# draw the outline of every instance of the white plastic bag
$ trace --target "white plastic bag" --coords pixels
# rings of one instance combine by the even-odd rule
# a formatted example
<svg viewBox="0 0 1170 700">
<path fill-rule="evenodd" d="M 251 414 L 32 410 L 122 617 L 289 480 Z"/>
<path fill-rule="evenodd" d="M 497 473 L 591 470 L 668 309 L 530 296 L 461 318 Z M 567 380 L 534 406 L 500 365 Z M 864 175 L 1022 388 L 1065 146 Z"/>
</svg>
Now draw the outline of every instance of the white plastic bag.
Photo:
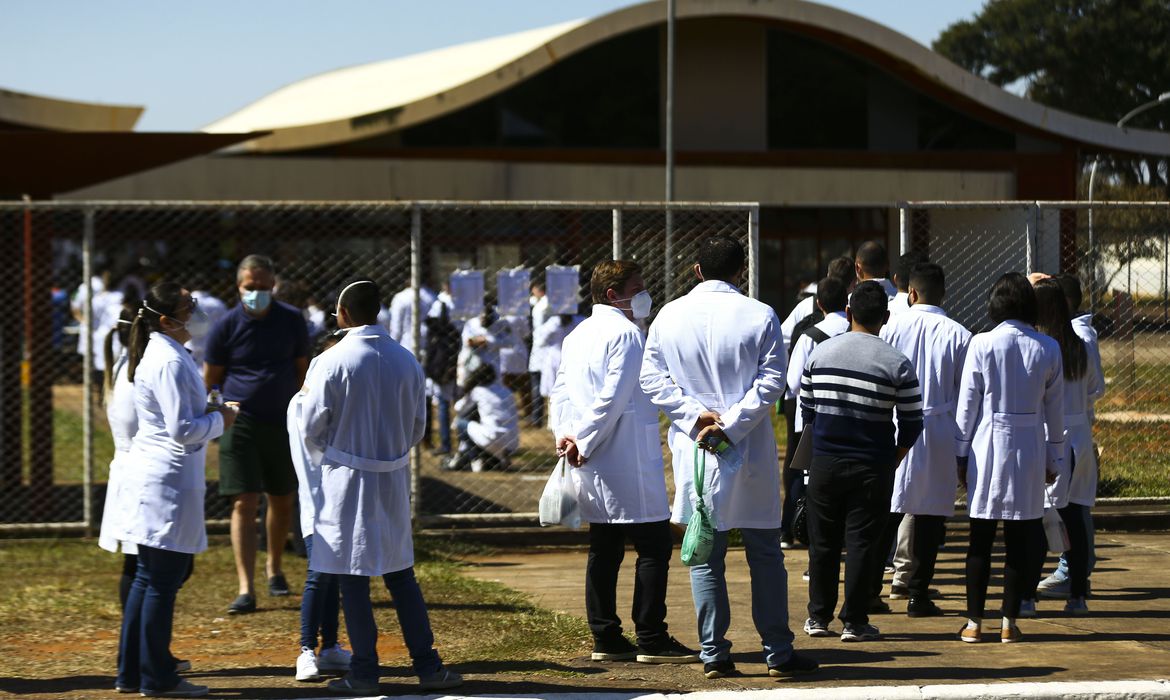
<svg viewBox="0 0 1170 700">
<path fill-rule="evenodd" d="M 575 489 L 566 459 L 562 457 L 558 462 L 547 482 L 539 502 L 539 518 L 541 526 L 560 525 L 571 528 L 579 527 L 581 520 Z"/>
<path fill-rule="evenodd" d="M 1066 527 L 1058 511 L 1049 496 L 1048 501 L 1048 507 L 1044 509 L 1042 520 L 1047 542 L 1048 551 L 1052 553 L 1063 553 L 1069 550 L 1071 546 Z"/>
</svg>

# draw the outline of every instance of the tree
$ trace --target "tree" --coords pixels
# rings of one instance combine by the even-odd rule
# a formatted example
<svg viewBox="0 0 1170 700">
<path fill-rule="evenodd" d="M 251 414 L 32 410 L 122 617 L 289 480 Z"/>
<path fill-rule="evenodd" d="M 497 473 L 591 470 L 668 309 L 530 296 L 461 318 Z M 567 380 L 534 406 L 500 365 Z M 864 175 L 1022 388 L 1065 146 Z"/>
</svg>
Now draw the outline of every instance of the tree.
<svg viewBox="0 0 1170 700">
<path fill-rule="evenodd" d="M 1170 89 L 1170 0 L 989 0 L 974 18 L 950 25 L 933 44 L 935 50 L 961 66 L 999 86 L 1019 85 L 1029 99 L 1066 111 L 1113 123 L 1134 107 L 1152 100 Z M 1170 177 L 1165 160 L 1131 161 L 1104 158 L 1102 164 L 1127 184 L 1151 184 L 1163 193 L 1170 193 Z M 1170 103 L 1135 117 L 1127 126 L 1161 130 L 1170 129 Z"/>
</svg>

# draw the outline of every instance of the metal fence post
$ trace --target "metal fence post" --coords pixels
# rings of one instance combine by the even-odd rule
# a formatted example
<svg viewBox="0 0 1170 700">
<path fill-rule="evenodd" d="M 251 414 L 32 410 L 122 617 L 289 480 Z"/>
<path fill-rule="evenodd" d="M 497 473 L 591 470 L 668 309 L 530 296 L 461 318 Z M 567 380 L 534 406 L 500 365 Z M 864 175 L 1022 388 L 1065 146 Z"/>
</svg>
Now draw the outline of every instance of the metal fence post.
<svg viewBox="0 0 1170 700">
<path fill-rule="evenodd" d="M 1025 245 L 1026 255 L 1025 268 L 1026 266 L 1025 274 L 1030 274 L 1035 271 L 1036 257 L 1037 253 L 1036 248 L 1038 236 L 1038 230 L 1040 206 L 1038 202 L 1032 202 L 1028 208 L 1025 223 Z"/>
<path fill-rule="evenodd" d="M 759 299 L 759 208 L 758 204 L 749 208 L 748 221 L 748 237 L 749 241 L 748 256 L 748 295 L 754 299 Z"/>
<path fill-rule="evenodd" d="M 410 253 L 412 300 L 412 342 L 416 352 L 416 357 L 422 357 L 421 338 L 421 301 L 420 292 L 422 281 L 421 261 L 422 255 L 422 229 L 421 208 L 416 204 L 411 206 Z M 410 460 L 411 476 L 411 514 L 412 522 L 417 522 L 419 512 L 421 455 L 421 444 L 417 444 L 412 447 Z"/>
<path fill-rule="evenodd" d="M 614 208 L 612 214 L 612 239 L 613 259 L 618 260 L 622 259 L 623 250 L 622 249 L 622 210 L 619 208 Z"/>
<path fill-rule="evenodd" d="M 667 202 L 665 213 L 664 269 L 664 289 L 665 296 L 664 303 L 672 299 L 673 273 L 674 244 L 673 237 L 673 210 Z"/>
<path fill-rule="evenodd" d="M 94 335 L 93 299 L 94 291 L 92 286 L 95 212 L 92 208 L 87 208 L 84 213 L 82 252 L 83 276 L 86 293 L 83 316 L 84 320 L 83 331 L 87 336 L 86 351 L 83 360 L 83 494 L 83 520 L 85 524 L 85 537 L 91 537 L 93 533 L 94 518 L 93 507 L 93 424 L 94 417 L 92 388 L 95 349 L 93 341 Z"/>
<path fill-rule="evenodd" d="M 899 246 L 900 254 L 905 255 L 909 250 L 910 244 L 909 218 L 906 203 L 898 202 L 899 222 Z"/>
</svg>

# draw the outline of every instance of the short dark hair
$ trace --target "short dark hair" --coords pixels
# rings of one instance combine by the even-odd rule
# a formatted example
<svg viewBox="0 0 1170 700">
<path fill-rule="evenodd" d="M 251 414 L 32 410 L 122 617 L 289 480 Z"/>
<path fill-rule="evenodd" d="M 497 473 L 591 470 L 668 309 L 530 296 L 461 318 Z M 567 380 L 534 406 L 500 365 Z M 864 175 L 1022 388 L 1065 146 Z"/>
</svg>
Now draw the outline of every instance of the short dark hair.
<svg viewBox="0 0 1170 700">
<path fill-rule="evenodd" d="M 360 279 L 351 282 L 341 289 L 338 299 L 338 306 L 346 311 L 353 322 L 365 325 L 375 324 L 381 308 L 380 299 L 380 291 L 377 284 L 369 279 Z"/>
<path fill-rule="evenodd" d="M 701 243 L 697 258 L 697 262 L 704 280 L 712 280 L 729 281 L 744 269 L 746 262 L 746 253 L 741 243 L 733 237 L 723 234 L 708 237 Z"/>
<path fill-rule="evenodd" d="M 848 307 L 854 320 L 861 325 L 869 328 L 882 325 L 888 310 L 889 297 L 879 283 L 871 280 L 862 282 L 853 291 L 848 303 Z"/>
<path fill-rule="evenodd" d="M 853 284 L 856 278 L 855 265 L 853 260 L 846 256 L 841 256 L 831 260 L 827 267 L 827 276 L 838 279 L 844 283 L 847 287 Z"/>
<path fill-rule="evenodd" d="M 1035 291 L 1024 275 L 1017 272 L 1009 272 L 1001 276 L 993 285 L 988 296 L 988 316 L 996 324 L 1009 320 L 1016 320 L 1035 325 L 1038 313 Z"/>
<path fill-rule="evenodd" d="M 945 274 L 943 268 L 936 263 L 924 262 L 914 266 L 908 276 L 908 285 L 916 290 L 923 303 L 934 305 L 940 304 L 945 294 Z"/>
<path fill-rule="evenodd" d="M 916 266 L 928 262 L 928 257 L 924 252 L 916 250 L 912 250 L 900 256 L 894 272 L 895 282 L 900 291 L 907 291 L 911 277 Z"/>
<path fill-rule="evenodd" d="M 826 314 L 844 311 L 848 303 L 848 295 L 847 286 L 842 280 L 830 276 L 822 279 L 817 283 L 817 302 Z"/>
<path fill-rule="evenodd" d="M 1066 273 L 1055 276 L 1055 279 L 1060 286 L 1066 300 L 1070 314 L 1075 314 L 1080 308 L 1083 302 L 1083 297 L 1082 286 L 1079 278 L 1073 274 Z"/>
<path fill-rule="evenodd" d="M 889 261 L 886 248 L 881 242 L 872 240 L 864 242 L 857 250 L 855 260 L 865 274 L 871 277 L 884 277 L 888 274 L 889 266 Z"/>
<path fill-rule="evenodd" d="M 621 291 L 635 274 L 641 274 L 641 266 L 635 262 L 623 260 L 610 260 L 599 263 L 593 270 L 590 282 L 590 293 L 595 304 L 610 304 L 606 294 L 607 290 L 613 289 L 620 294 Z"/>
<path fill-rule="evenodd" d="M 237 284 L 239 283 L 242 273 L 246 270 L 258 269 L 266 271 L 274 275 L 276 274 L 276 268 L 272 259 L 267 256 L 256 254 L 251 254 L 242 259 L 237 268 Z"/>
</svg>

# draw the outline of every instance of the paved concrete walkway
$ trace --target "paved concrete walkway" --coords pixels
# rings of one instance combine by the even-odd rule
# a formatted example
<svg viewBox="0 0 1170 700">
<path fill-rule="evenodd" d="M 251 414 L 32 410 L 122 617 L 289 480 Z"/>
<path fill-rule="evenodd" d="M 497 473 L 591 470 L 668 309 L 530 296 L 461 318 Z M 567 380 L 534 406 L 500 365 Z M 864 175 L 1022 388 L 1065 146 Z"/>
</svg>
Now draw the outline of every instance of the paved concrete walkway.
<svg viewBox="0 0 1170 700">
<path fill-rule="evenodd" d="M 957 641 L 957 632 L 963 623 L 965 532 L 952 531 L 940 559 L 935 583 L 945 597 L 938 601 L 947 614 L 942 618 L 910 619 L 904 615 L 904 601 L 892 602 L 896 614 L 876 616 L 870 620 L 882 629 L 883 639 L 868 643 L 845 644 L 834 638 L 809 639 L 800 629 L 806 616 L 807 585 L 800 577 L 808 562 L 805 550 L 788 550 L 790 622 L 798 649 L 822 663 L 822 670 L 813 676 L 779 682 L 788 687 L 873 686 L 1066 681 L 1155 680 L 1170 678 L 1170 533 L 1098 533 L 1098 563 L 1088 617 L 1064 615 L 1062 601 L 1041 601 L 1039 618 L 1019 623 L 1026 639 L 1020 644 L 998 644 L 998 618 L 989 618 L 999 599 L 1001 579 L 993 568 L 987 628 L 995 631 L 994 642 L 971 645 Z M 741 549 L 728 554 L 728 576 L 732 609 L 733 658 L 743 675 L 707 682 L 697 665 L 651 667 L 633 663 L 594 664 L 582 658 L 565 665 L 589 670 L 591 690 L 646 688 L 660 691 L 721 690 L 775 687 L 778 681 L 767 676 L 751 621 L 748 571 Z M 501 583 L 531 595 L 541 606 L 584 617 L 583 595 L 584 550 L 514 552 L 469 559 L 468 575 Z M 697 647 L 694 615 L 687 574 L 675 555 L 668 601 L 670 631 L 684 643 Z M 635 554 L 628 552 L 619 585 L 620 613 L 628 614 Z M 1001 550 L 994 566 L 1002 566 Z"/>
</svg>

